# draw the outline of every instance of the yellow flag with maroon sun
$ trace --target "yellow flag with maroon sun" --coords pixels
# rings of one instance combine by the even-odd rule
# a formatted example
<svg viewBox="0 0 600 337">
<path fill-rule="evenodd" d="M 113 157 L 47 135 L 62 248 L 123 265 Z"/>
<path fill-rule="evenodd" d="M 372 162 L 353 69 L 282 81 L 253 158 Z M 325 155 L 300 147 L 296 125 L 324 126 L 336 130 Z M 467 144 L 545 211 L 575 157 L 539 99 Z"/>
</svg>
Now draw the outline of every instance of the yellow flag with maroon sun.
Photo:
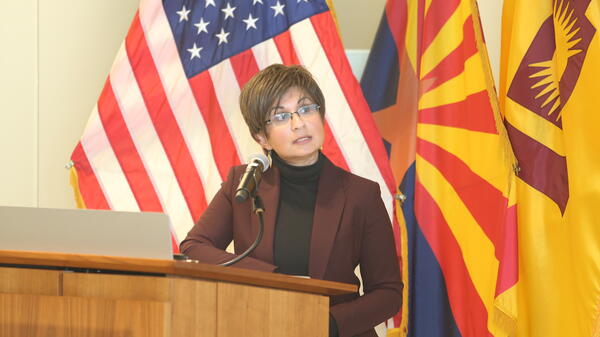
<svg viewBox="0 0 600 337">
<path fill-rule="evenodd" d="M 600 45 L 600 2 L 596 0 L 505 0 L 503 18 L 502 44 L 501 85 L 500 99 L 507 129 L 519 166 L 519 177 L 517 187 L 517 203 L 519 230 L 518 336 L 600 336 Z"/>
</svg>

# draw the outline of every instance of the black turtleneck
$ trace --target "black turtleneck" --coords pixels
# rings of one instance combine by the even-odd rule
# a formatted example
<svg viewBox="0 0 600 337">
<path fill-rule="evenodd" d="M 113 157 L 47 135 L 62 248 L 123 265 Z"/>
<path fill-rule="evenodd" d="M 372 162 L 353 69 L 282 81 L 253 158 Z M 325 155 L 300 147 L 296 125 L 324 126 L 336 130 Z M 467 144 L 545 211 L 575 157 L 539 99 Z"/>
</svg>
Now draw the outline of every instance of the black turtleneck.
<svg viewBox="0 0 600 337">
<path fill-rule="evenodd" d="M 293 275 L 308 275 L 308 269 L 310 245 L 318 182 L 324 158 L 321 152 L 315 164 L 304 166 L 294 166 L 287 164 L 276 154 L 272 152 L 273 165 L 278 167 L 280 174 L 280 190 L 278 210 L 275 229 L 274 246 L 274 264 L 279 267 L 276 272 Z"/>
<path fill-rule="evenodd" d="M 280 191 L 278 211 L 275 228 L 274 249 L 274 264 L 278 267 L 276 272 L 292 275 L 308 276 L 308 272 L 311 237 L 318 182 L 323 164 L 326 159 L 320 151 L 317 161 L 313 164 L 306 166 L 292 166 L 285 163 L 276 153 L 272 151 L 271 156 L 274 165 L 280 169 Z M 339 337 L 338 330 L 336 322 L 332 315 L 329 315 L 329 337 Z"/>
</svg>

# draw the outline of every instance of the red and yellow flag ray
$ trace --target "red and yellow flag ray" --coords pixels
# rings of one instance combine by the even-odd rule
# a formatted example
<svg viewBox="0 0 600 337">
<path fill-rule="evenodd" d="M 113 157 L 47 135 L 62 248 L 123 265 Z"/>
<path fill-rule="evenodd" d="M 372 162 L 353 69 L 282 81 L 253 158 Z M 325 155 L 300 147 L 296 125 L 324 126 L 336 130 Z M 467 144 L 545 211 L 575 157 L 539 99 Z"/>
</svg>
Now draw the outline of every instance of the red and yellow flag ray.
<svg viewBox="0 0 600 337">
<path fill-rule="evenodd" d="M 514 194 L 514 159 L 500 115 L 475 0 L 388 0 L 386 12 L 371 54 L 384 54 L 385 50 L 396 49 L 395 57 L 370 57 L 362 85 L 383 137 L 389 144 L 392 167 L 396 179 L 407 198 L 402 208 L 408 240 L 409 299 L 408 304 L 408 334 L 412 336 L 508 336 L 513 334 L 516 315 L 516 287 L 517 281 L 516 210 Z M 388 58 L 397 63 L 391 66 L 384 63 Z"/>
<path fill-rule="evenodd" d="M 506 125 L 520 169 L 517 185 L 519 254 L 518 336 L 600 336 L 600 228 L 598 224 L 600 216 L 600 157 L 598 153 L 600 146 L 600 117 L 597 112 L 596 96 L 600 71 L 600 2 L 596 0 L 504 0 L 502 43 L 501 86 L 500 98 Z"/>
<path fill-rule="evenodd" d="M 425 10 L 420 69 L 421 90 L 417 131 L 415 214 L 440 264 L 445 277 L 449 300 L 457 326 L 463 336 L 505 335 L 510 333 L 510 326 L 500 326 L 495 318 L 496 309 L 494 304 L 497 296 L 509 292 L 516 283 L 514 232 L 516 228 L 514 201 L 510 199 L 512 177 L 511 154 L 499 117 L 486 51 L 483 41 L 475 1 L 431 1 Z M 503 308 L 502 312 L 514 315 L 509 308 Z"/>
</svg>

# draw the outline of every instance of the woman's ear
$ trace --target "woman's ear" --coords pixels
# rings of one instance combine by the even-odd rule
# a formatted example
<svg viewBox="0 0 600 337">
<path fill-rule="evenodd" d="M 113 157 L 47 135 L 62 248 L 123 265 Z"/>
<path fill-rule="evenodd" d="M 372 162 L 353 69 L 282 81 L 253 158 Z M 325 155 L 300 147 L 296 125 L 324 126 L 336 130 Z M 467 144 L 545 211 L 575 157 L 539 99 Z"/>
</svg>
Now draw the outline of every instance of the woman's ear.
<svg viewBox="0 0 600 337">
<path fill-rule="evenodd" d="M 261 132 L 254 135 L 254 138 L 261 147 L 266 150 L 272 150 L 272 148 L 267 139 L 267 138 L 263 132 Z"/>
</svg>

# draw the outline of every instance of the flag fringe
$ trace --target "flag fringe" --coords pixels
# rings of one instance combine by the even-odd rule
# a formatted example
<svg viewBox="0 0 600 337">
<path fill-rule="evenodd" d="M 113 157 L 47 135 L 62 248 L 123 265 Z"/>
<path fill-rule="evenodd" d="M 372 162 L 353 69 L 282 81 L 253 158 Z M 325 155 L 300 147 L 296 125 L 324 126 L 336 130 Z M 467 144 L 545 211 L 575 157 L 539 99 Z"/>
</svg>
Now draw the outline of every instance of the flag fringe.
<svg viewBox="0 0 600 337">
<path fill-rule="evenodd" d="M 396 199 L 396 215 L 400 232 L 401 258 L 402 265 L 401 276 L 403 284 L 401 317 L 400 326 L 395 329 L 390 329 L 388 332 L 388 337 L 403 337 L 407 336 L 408 330 L 408 303 L 409 289 L 408 266 L 408 241 L 406 229 L 406 224 L 401 206 L 400 201 Z"/>
<path fill-rule="evenodd" d="M 332 17 L 336 27 L 337 32 L 340 36 L 341 37 L 342 35 L 340 30 L 338 21 L 336 13 L 333 2 L 333 0 L 326 0 L 327 6 L 329 7 L 329 11 Z"/>
<path fill-rule="evenodd" d="M 406 336 L 406 335 L 405 331 L 404 334 L 402 328 L 394 328 L 392 329 L 388 329 L 387 332 L 387 337 L 402 337 Z"/>
<path fill-rule="evenodd" d="M 518 164 L 515 156 L 505 127 L 500 109 L 498 94 L 496 90 L 490 65 L 488 52 L 484 40 L 479 11 L 476 0 L 471 0 L 471 5 L 473 16 L 473 25 L 478 51 L 482 61 L 484 76 L 490 103 L 492 109 L 498 135 L 501 142 L 500 146 L 503 152 L 503 156 L 510 169 L 504 173 L 508 175 L 507 198 L 511 196 L 515 187 L 514 180 L 509 177 L 513 175 Z M 514 300 L 516 289 L 516 285 L 496 297 L 494 301 L 494 307 L 492 315 L 492 324 L 494 327 L 494 336 L 498 337 L 503 336 L 509 337 L 516 336 L 517 319 L 516 314 L 516 308 L 511 308 L 503 302 Z"/>
<path fill-rule="evenodd" d="M 69 177 L 70 185 L 72 186 L 74 194 L 74 198 L 76 203 L 77 208 L 84 209 L 88 208 L 86 206 L 80 190 L 77 171 L 76 172 L 75 166 L 73 166 L 69 169 L 70 171 L 70 179 Z"/>
<path fill-rule="evenodd" d="M 482 62 L 484 74 L 486 78 L 486 85 L 490 103 L 492 109 L 497 131 L 500 139 L 502 140 L 501 148 L 503 149 L 503 155 L 507 163 L 511 169 L 507 173 L 507 175 L 511 176 L 518 164 L 510 143 L 500 110 L 498 95 L 495 87 L 486 45 L 485 45 L 483 36 L 478 7 L 476 0 L 471 0 L 471 4 L 473 16 L 473 23 L 477 48 Z M 510 182 L 507 191 L 509 195 L 513 187 L 510 183 L 511 179 L 506 180 Z"/>
<path fill-rule="evenodd" d="M 599 299 L 596 306 L 596 313 L 594 326 L 592 336 L 595 337 L 600 337 L 600 299 Z"/>
</svg>

